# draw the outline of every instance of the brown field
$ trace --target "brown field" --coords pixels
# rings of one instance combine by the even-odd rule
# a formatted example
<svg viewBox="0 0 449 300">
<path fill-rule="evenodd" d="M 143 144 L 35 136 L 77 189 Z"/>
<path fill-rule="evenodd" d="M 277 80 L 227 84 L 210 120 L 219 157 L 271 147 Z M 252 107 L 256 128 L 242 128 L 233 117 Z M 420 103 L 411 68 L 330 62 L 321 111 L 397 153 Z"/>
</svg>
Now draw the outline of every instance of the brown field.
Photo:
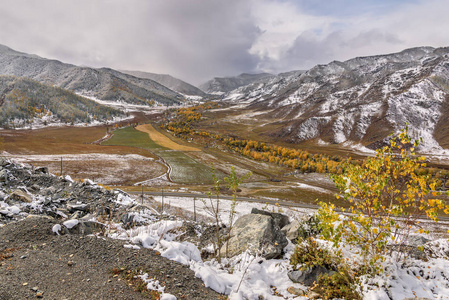
<svg viewBox="0 0 449 300">
<path fill-rule="evenodd" d="M 129 185 L 162 175 L 167 172 L 167 167 L 159 162 L 150 160 L 128 159 L 93 158 L 88 158 L 84 160 L 67 158 L 66 155 L 75 157 L 85 154 L 114 154 L 118 155 L 135 154 L 148 158 L 158 159 L 158 157 L 147 150 L 135 147 L 121 146 L 102 146 L 91 143 L 101 138 L 106 134 L 106 127 L 58 127 L 30 130 L 0 130 L 1 139 L 0 150 L 8 152 L 8 157 L 29 163 L 38 166 L 47 166 L 52 173 L 60 174 L 60 163 L 58 155 L 64 155 L 63 164 L 63 173 L 69 175 L 75 179 L 82 179 L 86 178 L 93 179 L 101 184 L 118 185 Z M 35 157 L 31 155 L 51 155 L 57 157 L 49 159 Z"/>
<path fill-rule="evenodd" d="M 74 179 L 90 179 L 104 185 L 131 185 L 145 180 L 163 175 L 168 169 L 163 165 L 153 161 L 144 161 L 136 159 L 114 159 L 78 160 L 63 159 L 63 175 L 70 175 Z M 60 174 L 60 161 L 33 161 L 32 164 L 36 166 L 44 165 L 48 167 L 50 172 L 56 174 Z"/>
<path fill-rule="evenodd" d="M 152 140 L 158 144 L 166 148 L 179 151 L 187 151 L 185 152 L 194 151 L 201 151 L 200 149 L 189 146 L 182 145 L 175 142 L 163 134 L 158 131 L 150 124 L 143 124 L 145 125 L 140 125 L 136 127 L 136 129 L 142 132 L 148 133 L 151 140 Z"/>
<path fill-rule="evenodd" d="M 99 126 L 97 127 L 58 127 L 30 130 L 0 130 L 0 137 L 4 140 L 0 145 L 0 150 L 14 155 L 37 154 L 44 155 L 57 154 L 81 154 L 92 153 L 115 154 L 138 154 L 147 157 L 158 158 L 150 152 L 143 149 L 123 146 L 108 146 L 108 147 L 92 144 L 95 141 L 103 137 L 106 133 L 106 127 Z"/>
</svg>

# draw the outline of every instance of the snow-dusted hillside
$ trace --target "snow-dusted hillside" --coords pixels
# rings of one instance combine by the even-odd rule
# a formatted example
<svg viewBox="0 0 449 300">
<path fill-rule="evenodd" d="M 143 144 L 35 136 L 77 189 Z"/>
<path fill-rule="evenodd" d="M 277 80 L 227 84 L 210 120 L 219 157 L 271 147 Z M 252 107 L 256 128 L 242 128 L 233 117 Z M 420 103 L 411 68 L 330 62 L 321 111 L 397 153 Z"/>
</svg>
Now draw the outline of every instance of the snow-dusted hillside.
<svg viewBox="0 0 449 300">
<path fill-rule="evenodd" d="M 139 78 L 110 69 L 106 68 L 97 69 L 86 67 L 80 67 L 55 60 L 50 60 L 34 55 L 18 52 L 0 44 L 0 75 L 11 75 L 19 77 L 26 77 L 48 85 L 55 86 L 75 92 L 94 97 L 103 100 L 123 101 L 135 104 L 143 104 L 148 105 L 148 100 L 153 100 L 162 104 L 167 105 L 178 104 L 183 97 L 179 94 L 160 84 L 152 80 L 143 78 Z"/>
<path fill-rule="evenodd" d="M 204 92 L 198 88 L 186 82 L 172 76 L 165 74 L 158 74 L 146 72 L 136 71 L 120 71 L 120 72 L 131 75 L 136 77 L 150 79 L 159 83 L 172 90 L 185 95 L 192 96 L 196 96 L 203 97 L 207 95 Z"/>
<path fill-rule="evenodd" d="M 225 100 L 245 103 L 251 108 L 262 111 L 270 111 L 264 116 L 283 125 L 279 128 L 264 133 L 291 142 L 299 142 L 312 139 L 322 142 L 333 143 L 359 143 L 376 148 L 391 132 L 396 131 L 407 123 L 415 133 L 423 138 L 423 150 L 431 152 L 440 151 L 449 145 L 449 138 L 444 132 L 449 125 L 447 118 L 449 103 L 449 48 L 420 47 L 405 50 L 394 54 L 355 58 L 344 62 L 334 61 L 326 65 L 318 65 L 305 72 L 282 74 L 264 82 L 260 82 L 235 89 L 225 95 Z"/>
<path fill-rule="evenodd" d="M 251 74 L 243 73 L 239 75 L 232 77 L 216 77 L 199 86 L 200 89 L 207 93 L 212 94 L 216 94 L 220 95 L 233 90 L 242 86 L 272 78 L 274 75 L 267 73 L 255 74 Z"/>
</svg>

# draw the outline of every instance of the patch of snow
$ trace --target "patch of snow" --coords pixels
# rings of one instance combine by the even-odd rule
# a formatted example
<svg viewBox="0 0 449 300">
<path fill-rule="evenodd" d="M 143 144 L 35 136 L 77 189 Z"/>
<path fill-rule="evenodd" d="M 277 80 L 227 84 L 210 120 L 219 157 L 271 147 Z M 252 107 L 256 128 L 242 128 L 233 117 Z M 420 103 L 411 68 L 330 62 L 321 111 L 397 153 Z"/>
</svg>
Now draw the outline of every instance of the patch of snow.
<svg viewBox="0 0 449 300">
<path fill-rule="evenodd" d="M 68 220 L 63 222 L 63 224 L 66 228 L 70 229 L 74 227 L 79 224 L 79 220 L 78 219 L 74 219 L 72 220 Z"/>
<path fill-rule="evenodd" d="M 302 183 L 295 183 L 299 188 L 308 190 L 317 191 L 321 193 L 331 194 L 335 194 L 334 193 L 328 190 L 314 186 Z"/>
<path fill-rule="evenodd" d="M 60 224 L 55 224 L 52 228 L 52 232 L 58 235 L 59 235 L 59 233 L 61 230 L 62 229 Z"/>
<path fill-rule="evenodd" d="M 70 175 L 66 175 L 64 178 L 65 180 L 69 182 L 74 183 L 74 182 Z"/>
<path fill-rule="evenodd" d="M 138 245 L 126 244 L 125 243 L 124 248 L 127 248 L 139 250 L 140 248 Z"/>
</svg>

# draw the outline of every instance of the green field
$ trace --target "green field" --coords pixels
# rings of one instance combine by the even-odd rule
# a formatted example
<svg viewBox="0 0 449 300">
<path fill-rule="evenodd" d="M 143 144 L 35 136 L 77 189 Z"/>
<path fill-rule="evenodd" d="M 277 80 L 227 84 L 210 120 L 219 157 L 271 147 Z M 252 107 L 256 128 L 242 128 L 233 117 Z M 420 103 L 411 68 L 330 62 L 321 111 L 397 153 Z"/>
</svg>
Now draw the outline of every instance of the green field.
<svg viewBox="0 0 449 300">
<path fill-rule="evenodd" d="M 103 142 L 102 145 L 109 146 L 117 145 L 135 147 L 145 149 L 150 151 L 163 159 L 171 168 L 170 177 L 171 180 L 176 183 L 189 184 L 209 184 L 213 183 L 213 169 L 210 167 L 192 158 L 181 151 L 171 150 L 160 145 L 150 139 L 148 134 L 137 130 L 131 127 L 127 127 L 125 128 L 116 130 L 113 137 L 107 141 Z M 217 171 L 217 176 L 223 178 L 225 174 Z"/>
<path fill-rule="evenodd" d="M 164 147 L 159 145 L 149 138 L 148 134 L 137 130 L 132 127 L 126 127 L 124 128 L 115 130 L 112 138 L 102 143 L 102 145 L 109 146 L 115 145 L 126 146 L 141 148 L 152 151 L 155 150 L 169 150 Z"/>
</svg>

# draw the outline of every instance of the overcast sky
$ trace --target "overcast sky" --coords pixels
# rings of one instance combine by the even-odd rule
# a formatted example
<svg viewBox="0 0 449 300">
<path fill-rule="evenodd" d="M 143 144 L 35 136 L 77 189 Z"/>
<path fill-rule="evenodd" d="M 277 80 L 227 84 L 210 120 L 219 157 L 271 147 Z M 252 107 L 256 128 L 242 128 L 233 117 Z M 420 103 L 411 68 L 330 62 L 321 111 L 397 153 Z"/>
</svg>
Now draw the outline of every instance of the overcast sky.
<svg viewBox="0 0 449 300">
<path fill-rule="evenodd" d="M 80 65 L 144 71 L 169 74 L 197 85 L 215 76 L 231 76 L 246 72 L 266 72 L 277 73 L 291 70 L 306 69 L 335 60 L 345 60 L 353 57 L 389 53 L 417 46 L 449 46 L 449 10 L 448 0 L 246 0 L 55 0 L 2 0 L 0 10 L 0 43 L 17 50 Z"/>
</svg>

